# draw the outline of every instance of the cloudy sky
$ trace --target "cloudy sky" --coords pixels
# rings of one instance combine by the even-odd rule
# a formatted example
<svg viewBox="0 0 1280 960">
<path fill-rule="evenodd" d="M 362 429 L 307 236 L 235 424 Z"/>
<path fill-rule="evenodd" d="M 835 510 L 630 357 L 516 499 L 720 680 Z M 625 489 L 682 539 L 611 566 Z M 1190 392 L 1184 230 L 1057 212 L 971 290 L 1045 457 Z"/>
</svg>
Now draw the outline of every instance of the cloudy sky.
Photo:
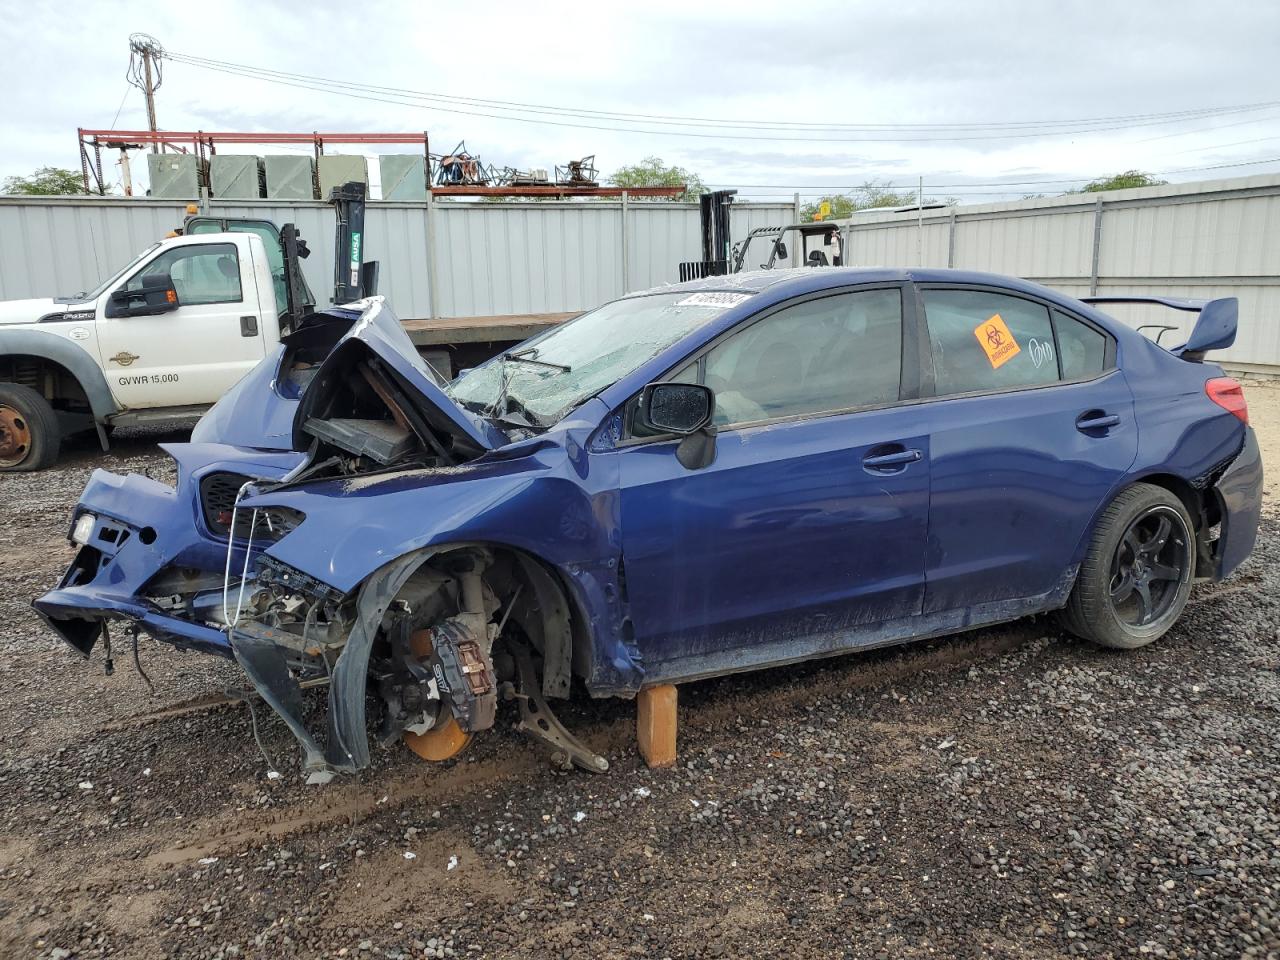
<svg viewBox="0 0 1280 960">
<path fill-rule="evenodd" d="M 654 0 L 644 5 L 510 3 L 273 3 L 257 0 L 193 3 L 101 2 L 75 5 L 0 0 L 1 76 L 9 95 L 0 116 L 0 178 L 48 165 L 77 168 L 76 127 L 145 128 L 142 94 L 126 82 L 129 33 L 150 33 L 177 58 L 166 62 L 157 101 L 158 125 L 168 129 L 280 131 L 429 131 L 434 152 L 465 139 L 472 153 L 499 165 L 548 167 L 594 152 L 603 175 L 652 154 L 697 172 L 709 184 L 739 187 L 749 197 L 808 195 L 879 181 L 913 187 L 923 175 L 926 192 L 967 202 L 1064 190 L 1074 181 L 1137 167 L 1179 181 L 1280 171 L 1280 4 L 1265 1 L 1212 4 L 1179 0 L 1090 3 L 965 2 L 699 3 Z M 211 70 L 188 57 L 240 65 Z M 245 67 L 276 72 L 273 81 L 245 74 Z M 135 180 L 144 188 L 145 163 L 135 164 Z"/>
</svg>

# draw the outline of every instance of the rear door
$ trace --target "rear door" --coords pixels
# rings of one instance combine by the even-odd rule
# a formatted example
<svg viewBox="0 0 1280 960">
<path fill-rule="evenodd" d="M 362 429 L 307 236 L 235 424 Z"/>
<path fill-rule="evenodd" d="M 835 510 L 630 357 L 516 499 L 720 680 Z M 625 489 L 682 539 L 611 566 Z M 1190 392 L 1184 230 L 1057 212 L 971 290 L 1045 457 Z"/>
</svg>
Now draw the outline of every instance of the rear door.
<svg viewBox="0 0 1280 960">
<path fill-rule="evenodd" d="M 921 611 L 929 473 L 928 444 L 921 407 L 900 402 L 916 392 L 914 361 L 904 369 L 902 356 L 915 357 L 915 338 L 903 333 L 902 287 L 811 297 L 745 321 L 672 375 L 675 380 L 706 383 L 716 392 L 716 456 L 711 466 L 690 471 L 676 460 L 676 439 L 632 436 L 619 449 L 625 578 L 637 641 L 652 679 L 720 672 L 871 642 L 877 626 Z"/>
<path fill-rule="evenodd" d="M 209 404 L 217 400 L 264 356 L 265 348 L 258 283 L 249 249 L 248 234 L 217 241 L 172 244 L 112 288 L 141 289 L 145 279 L 167 273 L 172 279 L 180 302 L 177 310 L 148 316 L 113 316 L 109 290 L 99 303 L 99 350 L 110 388 L 123 406 L 130 409 Z"/>
<path fill-rule="evenodd" d="M 1087 321 L 1031 297 L 998 288 L 957 288 L 923 285 L 919 288 L 931 364 L 922 389 L 938 398 L 922 405 L 928 409 L 931 462 L 930 527 L 926 566 L 926 613 L 1049 595 L 1061 590 L 1073 553 L 1094 514 L 1136 458 L 1137 435 L 1132 394 L 1114 362 L 1115 346 L 1110 336 Z"/>
</svg>

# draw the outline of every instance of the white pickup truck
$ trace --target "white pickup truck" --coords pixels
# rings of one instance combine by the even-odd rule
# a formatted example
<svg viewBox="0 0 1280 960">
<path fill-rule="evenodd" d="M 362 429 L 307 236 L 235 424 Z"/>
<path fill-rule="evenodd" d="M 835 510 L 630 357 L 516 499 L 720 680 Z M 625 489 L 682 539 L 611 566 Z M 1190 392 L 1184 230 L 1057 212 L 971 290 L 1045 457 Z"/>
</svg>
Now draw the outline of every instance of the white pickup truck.
<svg viewBox="0 0 1280 960">
<path fill-rule="evenodd" d="M 151 246 L 95 290 L 71 297 L 0 302 L 0 470 L 37 470 L 55 461 L 63 436 L 96 427 L 105 449 L 108 428 L 168 418 L 189 418 L 205 410 L 261 360 L 282 334 L 281 323 L 290 320 L 278 232 L 274 242 L 277 264 L 272 265 L 262 231 L 202 233 L 172 237 Z"/>
</svg>

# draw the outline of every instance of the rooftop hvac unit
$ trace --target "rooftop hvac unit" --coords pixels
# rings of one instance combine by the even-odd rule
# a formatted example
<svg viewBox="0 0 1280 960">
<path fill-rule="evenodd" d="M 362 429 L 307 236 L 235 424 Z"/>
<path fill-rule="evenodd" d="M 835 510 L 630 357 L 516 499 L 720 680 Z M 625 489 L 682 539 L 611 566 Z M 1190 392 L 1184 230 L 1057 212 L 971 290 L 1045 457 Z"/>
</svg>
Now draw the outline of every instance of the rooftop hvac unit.
<svg viewBox="0 0 1280 960">
<path fill-rule="evenodd" d="M 214 155 L 209 160 L 211 195 L 216 198 L 233 199 L 258 199 L 265 196 L 265 174 L 262 160 L 255 156 L 231 155 Z"/>
<path fill-rule="evenodd" d="M 392 201 L 423 202 L 427 201 L 427 185 L 425 160 L 424 156 L 406 155 L 381 155 L 379 161 L 382 199 Z"/>
<path fill-rule="evenodd" d="M 368 174 L 366 161 L 363 156 L 343 155 L 322 155 L 318 160 L 318 173 L 321 199 L 329 199 L 332 189 L 349 182 L 359 182 L 368 185 Z"/>
<path fill-rule="evenodd" d="M 314 160 L 310 156 L 292 155 L 275 155 L 264 157 L 267 197 L 271 199 L 294 200 L 309 200 L 316 199 Z"/>
<path fill-rule="evenodd" d="M 172 199 L 199 199 L 202 169 L 199 158 L 191 154 L 158 153 L 160 154 L 148 154 L 148 168 L 151 196 Z"/>
</svg>

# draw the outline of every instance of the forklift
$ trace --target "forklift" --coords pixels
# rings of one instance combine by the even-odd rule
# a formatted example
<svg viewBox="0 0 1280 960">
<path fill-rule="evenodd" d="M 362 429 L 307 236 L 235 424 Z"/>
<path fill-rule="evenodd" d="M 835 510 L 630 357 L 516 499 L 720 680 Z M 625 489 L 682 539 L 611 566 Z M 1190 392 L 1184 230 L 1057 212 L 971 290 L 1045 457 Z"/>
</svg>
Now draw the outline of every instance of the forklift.
<svg viewBox="0 0 1280 960">
<path fill-rule="evenodd" d="M 761 227 L 753 230 L 740 242 L 732 245 L 730 234 L 730 211 L 735 189 L 701 194 L 700 208 L 702 260 L 679 263 L 680 281 L 712 276 L 729 275 L 752 269 L 772 269 L 790 266 L 790 254 L 785 237 L 794 233 L 793 243 L 798 243 L 800 264 L 809 267 L 843 266 L 845 262 L 844 252 L 846 239 L 838 222 L 818 221 L 780 226 Z M 750 261 L 762 246 L 766 246 L 762 262 L 755 264 Z"/>
</svg>

